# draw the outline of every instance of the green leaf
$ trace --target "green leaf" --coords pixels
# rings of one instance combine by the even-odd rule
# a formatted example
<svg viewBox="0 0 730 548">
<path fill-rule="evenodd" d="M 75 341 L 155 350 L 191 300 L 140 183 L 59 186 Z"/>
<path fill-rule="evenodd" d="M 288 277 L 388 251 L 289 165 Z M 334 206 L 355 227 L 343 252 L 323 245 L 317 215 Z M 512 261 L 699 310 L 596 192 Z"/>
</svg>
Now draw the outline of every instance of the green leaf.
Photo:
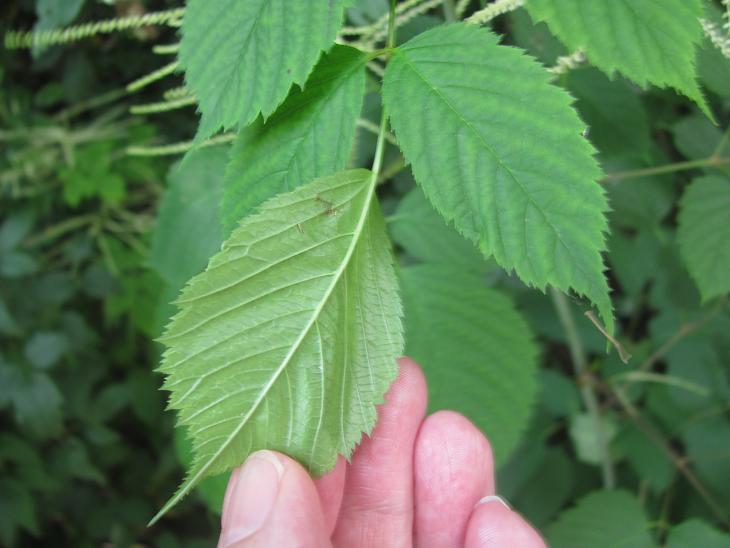
<svg viewBox="0 0 730 548">
<path fill-rule="evenodd" d="M 541 400 L 542 407 L 551 415 L 557 417 L 568 417 L 579 413 L 581 408 L 581 401 L 576 382 L 563 374 L 550 369 L 541 369 L 539 373 L 542 387 Z"/>
<path fill-rule="evenodd" d="M 609 261 L 612 267 L 612 273 L 628 297 L 640 301 L 641 293 L 655 274 L 660 253 L 660 245 L 655 235 L 648 231 L 642 231 L 632 238 L 625 236 L 621 231 L 616 231 L 611 236 Z"/>
<path fill-rule="evenodd" d="M 730 96 L 730 60 L 722 54 L 720 50 L 711 43 L 708 38 L 704 42 L 698 53 L 698 57 L 697 61 L 700 80 L 707 89 L 721 97 L 726 97 Z"/>
<path fill-rule="evenodd" d="M 613 227 L 621 227 L 640 232 L 645 231 L 655 232 L 666 216 L 673 208 L 676 201 L 672 175 L 662 174 L 622 180 L 611 181 L 606 185 L 612 210 L 610 220 Z M 609 172 L 616 172 L 647 168 L 657 164 L 650 164 L 643 162 L 616 160 L 610 160 L 604 167 Z"/>
<path fill-rule="evenodd" d="M 707 89 L 722 98 L 730 96 L 730 60 L 705 36 L 702 46 L 698 52 L 697 63 L 700 80 Z M 726 12 L 713 2 L 709 0 L 705 0 L 704 4 L 705 12 L 705 18 L 721 27 L 725 23 L 723 15 Z"/>
<path fill-rule="evenodd" d="M 576 107 L 589 128 L 588 138 L 603 155 L 628 157 L 649 158 L 651 141 L 650 136 L 649 121 L 638 96 L 623 79 L 610 80 L 596 69 L 583 69 L 569 72 L 565 78 L 566 87 L 577 97 Z"/>
<path fill-rule="evenodd" d="M 423 262 L 458 266 L 470 271 L 485 272 L 491 267 L 473 243 L 467 240 L 440 216 L 419 188 L 414 188 L 400 200 L 397 210 L 388 225 L 394 242 L 401 246 L 408 254 Z"/>
<path fill-rule="evenodd" d="M 632 423 L 625 423 L 616 440 L 616 445 L 624 452 L 628 462 L 638 477 L 645 481 L 656 494 L 661 494 L 667 487 L 672 479 L 673 465 L 663 450 L 659 447 Z"/>
<path fill-rule="evenodd" d="M 387 13 L 388 9 L 388 0 L 355 0 L 352 7 L 347 9 L 347 19 L 353 24 L 359 26 L 363 26 L 371 24 Z"/>
<path fill-rule="evenodd" d="M 717 415 L 690 424 L 685 428 L 682 436 L 686 449 L 687 456 L 692 464 L 693 469 L 720 506 L 725 517 L 729 516 L 730 502 L 730 492 L 726 489 L 727 479 L 730 475 L 730 459 L 724 457 L 730 453 L 730 421 L 726 417 Z M 727 398 L 722 403 L 727 404 Z"/>
<path fill-rule="evenodd" d="M 230 474 L 225 473 L 214 476 L 205 478 L 196 486 L 195 491 L 210 510 L 217 514 L 221 513 L 225 493 L 229 479 Z M 186 428 L 177 428 L 174 433 L 174 439 L 175 451 L 180 462 L 185 468 L 190 467 L 193 462 L 193 449 L 191 441 L 187 436 Z"/>
<path fill-rule="evenodd" d="M 0 296 L 0 334 L 11 336 L 18 336 L 21 332 L 20 328 L 12 314 L 2 298 Z"/>
<path fill-rule="evenodd" d="M 260 121 L 241 131 L 235 141 L 224 184 L 224 192 L 221 207 L 221 217 L 226 235 L 232 231 L 240 219 L 251 213 L 261 203 L 279 193 L 291 190 L 303 183 L 325 175 L 329 175 L 345 168 L 352 149 L 356 122 L 362 108 L 365 80 L 364 68 L 367 58 L 361 51 L 345 46 L 335 46 L 317 65 L 303 90 L 294 89 L 285 102 L 265 124 Z"/>
<path fill-rule="evenodd" d="M 52 481 L 48 476 L 45 470 L 46 466 L 42 457 L 45 457 L 43 449 L 39 450 L 26 440 L 16 435 L 7 432 L 0 434 L 0 465 L 6 470 L 13 470 L 13 476 L 20 481 L 28 488 L 35 489 L 46 489 Z"/>
<path fill-rule="evenodd" d="M 515 10 L 509 14 L 511 33 L 513 39 L 516 45 L 526 50 L 541 62 L 548 66 L 553 66 L 559 57 L 568 54 L 564 46 L 550 31 L 545 23 L 541 22 L 533 23 L 528 13 L 524 10 Z"/>
<path fill-rule="evenodd" d="M 207 261 L 220 247 L 222 239 L 222 231 L 218 217 L 218 207 L 222 194 L 222 182 L 229 151 L 228 147 L 208 147 L 191 152 L 185 162 L 174 164 L 168 175 L 168 186 L 162 201 L 152 238 L 149 264 L 166 281 L 179 290 L 189 278 L 203 270 Z"/>
<path fill-rule="evenodd" d="M 601 175 L 590 144 L 580 136 L 584 126 L 570 106 L 571 98 L 565 91 L 548 84 L 549 74 L 537 63 L 513 47 L 499 46 L 497 36 L 487 30 L 461 24 L 435 28 L 408 42 L 395 53 L 386 70 L 383 93 L 397 137 L 418 182 L 437 210 L 465 236 L 478 243 L 482 251 L 507 269 L 514 269 L 523 281 L 542 289 L 548 284 L 585 295 L 596 304 L 610 330 L 614 327 L 601 253 L 604 248 L 606 198 L 596 181 Z"/>
<path fill-rule="evenodd" d="M 73 478 L 92 481 L 101 484 L 105 483 L 105 479 L 102 473 L 91 461 L 86 447 L 82 441 L 74 437 L 69 437 L 57 446 L 56 446 L 48 457 L 49 461 L 49 466 L 53 471 L 53 476 L 63 478 L 67 481 Z"/>
<path fill-rule="evenodd" d="M 16 421 L 21 428 L 32 437 L 38 439 L 45 439 L 58 435 L 62 428 L 62 411 L 61 406 L 63 398 L 55 383 L 49 376 L 41 372 L 35 372 L 27 375 L 21 375 L 17 378 L 12 395 Z"/>
<path fill-rule="evenodd" d="M 574 446 L 577 457 L 581 461 L 590 464 L 597 465 L 602 462 L 602 441 L 599 435 L 594 418 L 586 413 L 570 416 L 570 421 L 569 434 Z M 610 443 L 617 431 L 616 423 L 604 416 L 602 423 L 602 431 L 603 439 L 606 443 Z"/>
<path fill-rule="evenodd" d="M 395 360 L 402 352 L 401 308 L 383 219 L 374 196 L 375 177 L 367 170 L 351 170 L 317 180 L 263 204 L 258 213 L 245 219 L 211 260 L 206 271 L 191 280 L 176 303 L 181 307 L 161 340 L 167 347 L 160 370 L 167 374 L 163 388 L 171 391 L 170 408 L 178 410 L 179 424 L 187 426 L 196 456 L 184 484 L 153 520 L 161 516 L 205 476 L 219 474 L 241 464 L 250 452 L 264 448 L 282 451 L 301 461 L 312 473 L 321 474 L 333 466 L 339 453 L 349 455 L 364 432 L 371 432 L 376 416 L 375 405 L 381 403 L 385 392 L 397 373 Z"/>
<path fill-rule="evenodd" d="M 705 548 L 730 548 L 730 535 L 713 527 L 701 519 L 694 518 L 685 521 L 671 529 L 666 546 L 666 548 L 686 548 L 690 546 L 695 546 Z"/>
<path fill-rule="evenodd" d="M 30 491 L 21 483 L 6 477 L 0 477 L 0 541 L 5 546 L 14 546 L 20 527 L 34 535 L 38 535 L 39 529 L 33 497 Z"/>
<path fill-rule="evenodd" d="M 579 500 L 576 506 L 562 513 L 556 521 L 545 531 L 549 545 L 561 548 L 614 548 L 618 546 L 622 548 L 654 548 L 654 544 L 648 532 L 651 526 L 647 521 L 640 502 L 629 492 L 618 490 L 612 491 L 596 491 Z"/>
<path fill-rule="evenodd" d="M 680 203 L 678 234 L 678 241 L 682 257 L 702 296 L 703 302 L 730 291 L 730 226 L 728 222 L 728 211 L 730 211 L 730 180 L 714 176 L 706 176 L 695 179 L 685 191 Z"/>
<path fill-rule="evenodd" d="M 730 143 L 723 141 L 723 131 L 713 124 L 706 118 L 696 113 L 685 117 L 671 127 L 674 138 L 674 144 L 681 154 L 690 160 L 703 160 L 715 155 L 719 157 L 725 157 L 730 155 Z M 730 174 L 730 168 L 726 166 L 708 166 L 704 169 L 721 170 L 726 174 Z"/>
<path fill-rule="evenodd" d="M 62 333 L 42 331 L 38 331 L 32 335 L 25 345 L 25 355 L 29 362 L 35 367 L 39 369 L 47 369 L 55 365 L 62 356 L 68 350 L 68 342 L 66 338 Z"/>
<path fill-rule="evenodd" d="M 541 527 L 547 524 L 552 519 L 571 497 L 575 484 L 574 473 L 575 465 L 566 455 L 564 450 L 552 447 L 546 450 L 535 470 L 531 471 L 527 477 L 517 499 L 509 498 L 530 523 L 537 527 Z M 534 452 L 536 448 L 531 444 L 530 450 Z"/>
<path fill-rule="evenodd" d="M 31 210 L 22 210 L 18 212 L 14 212 L 7 217 L 0 226 L 0 254 L 10 251 L 16 248 L 32 229 L 35 219 L 35 213 Z"/>
<path fill-rule="evenodd" d="M 120 174 L 115 172 L 111 164 L 112 150 L 115 145 L 115 141 L 99 141 L 86 145 L 75 152 L 74 163 L 68 166 L 63 166 L 59 171 L 59 178 L 63 183 L 63 191 L 64 201 L 74 208 L 87 198 L 100 197 L 103 202 L 113 205 L 120 203 L 126 195 L 126 188 L 124 179 Z"/>
<path fill-rule="evenodd" d="M 85 0 L 65 0 L 61 2 L 57 0 L 36 0 L 36 11 L 38 20 L 34 29 L 37 33 L 39 31 L 52 29 L 67 25 L 74 20 L 83 6 Z"/>
<path fill-rule="evenodd" d="M 530 0 L 526 5 L 528 12 L 536 21 L 545 21 L 552 32 L 566 44 L 571 51 L 582 49 L 593 64 L 611 77 L 618 71 L 643 87 L 652 84 L 662 88 L 671 87 L 695 102 L 712 119 L 711 114 L 696 80 L 695 67 L 695 46 L 702 40 L 703 32 L 698 19 L 703 16 L 702 0 L 573 0 Z"/>
<path fill-rule="evenodd" d="M 26 253 L 17 251 L 10 251 L 0 255 L 0 277 L 11 278 L 19 278 L 27 276 L 34 273 L 38 270 L 38 264 L 34 257 Z"/>
<path fill-rule="evenodd" d="M 33 30 L 37 33 L 51 30 L 68 25 L 76 18 L 84 4 L 86 0 L 36 0 L 36 12 L 38 19 Z M 37 44 L 33 46 L 33 55 L 37 56 L 47 48 Z"/>
<path fill-rule="evenodd" d="M 536 363 L 537 351 L 526 323 L 506 296 L 488 287 L 480 277 L 453 267 L 422 265 L 403 269 L 401 275 L 407 342 L 406 352 L 422 365 L 429 384 L 429 405 L 432 410 L 451 409 L 464 413 L 490 437 L 498 463 L 503 463 L 515 447 L 528 423 L 537 394 Z"/>
<path fill-rule="evenodd" d="M 246 126 L 260 113 L 267 118 L 286 97 L 292 84 L 303 85 L 321 53 L 332 44 L 341 25 L 346 0 L 317 0 L 310 2 L 293 2 L 286 0 L 249 0 L 238 2 L 227 0 L 189 0 L 187 4 L 183 23 L 180 62 L 185 71 L 186 85 L 197 95 L 202 116 L 197 139 L 204 139 L 222 128 L 227 129 Z"/>
<path fill-rule="evenodd" d="M 538 335 L 548 340 L 558 342 L 562 344 L 568 344 L 567 335 L 557 319 L 554 303 L 549 295 L 526 289 L 516 295 L 518 306 L 524 313 L 533 331 Z M 587 319 L 583 321 L 576 321 L 576 327 L 583 345 L 587 351 L 598 353 L 605 352 L 606 339 Z M 568 303 L 572 315 L 576 318 L 581 318 L 583 307 L 580 302 L 569 298 Z"/>
</svg>

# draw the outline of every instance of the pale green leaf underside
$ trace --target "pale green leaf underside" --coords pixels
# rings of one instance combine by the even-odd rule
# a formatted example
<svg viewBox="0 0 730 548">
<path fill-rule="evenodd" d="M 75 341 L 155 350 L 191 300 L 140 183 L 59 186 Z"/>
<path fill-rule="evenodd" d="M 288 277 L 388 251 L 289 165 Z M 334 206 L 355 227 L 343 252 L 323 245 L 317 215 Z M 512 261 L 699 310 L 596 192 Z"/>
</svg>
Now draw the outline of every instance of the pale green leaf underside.
<svg viewBox="0 0 730 548">
<path fill-rule="evenodd" d="M 616 548 L 654 548 L 655 544 L 648 533 L 652 526 L 647 520 L 641 504 L 632 493 L 620 490 L 608 491 L 603 490 L 591 493 L 578 501 L 576 506 L 565 511 L 558 517 L 557 521 L 548 527 L 546 535 L 549 545 L 561 548 Z"/>
<path fill-rule="evenodd" d="M 180 309 L 161 340 L 167 346 L 160 369 L 167 375 L 163 388 L 171 391 L 169 407 L 178 411 L 179 423 L 186 426 L 193 443 L 195 458 L 183 485 L 157 516 L 161 516 L 205 476 L 223 472 L 241 464 L 252 451 L 265 448 L 282 451 L 301 461 L 312 472 L 319 475 L 333 466 L 339 453 L 349 455 L 363 432 L 369 432 L 375 423 L 377 405 L 397 373 L 396 360 L 403 350 L 400 301 L 384 221 L 374 196 L 374 178 L 368 170 L 351 170 L 315 181 L 264 203 L 257 214 L 246 218 L 211 260 L 206 271 L 191 280 L 177 302 Z"/>
<path fill-rule="evenodd" d="M 594 148 L 581 136 L 584 126 L 571 106 L 572 99 L 565 91 L 549 84 L 546 70 L 518 49 L 498 45 L 498 38 L 488 30 L 459 24 L 429 30 L 408 42 L 395 53 L 386 71 L 383 93 L 400 146 L 412 166 L 415 178 L 437 210 L 465 236 L 479 244 L 481 250 L 507 269 L 514 269 L 523 281 L 543 289 L 548 283 L 562 290 L 572 289 L 594 301 L 610 330 L 613 322 L 601 252 L 605 248 L 604 235 L 607 225 L 604 213 L 608 208 L 603 190 L 596 182 L 602 174 L 593 156 Z"/>
<path fill-rule="evenodd" d="M 355 133 L 356 122 L 361 110 L 365 86 L 364 68 L 367 57 L 360 51 L 350 47 L 337 45 L 319 61 L 303 90 L 293 89 L 285 102 L 265 124 L 259 121 L 241 131 L 235 141 L 226 175 L 221 211 L 221 217 L 226 233 L 230 232 L 238 222 L 266 199 L 319 177 L 331 174 L 345 168 L 350 154 Z"/>
<path fill-rule="evenodd" d="M 592 64 L 611 76 L 616 70 L 643 87 L 650 84 L 660 87 L 671 87 L 696 102 L 707 115 L 711 114 L 696 80 L 695 65 L 695 46 L 702 40 L 703 32 L 698 19 L 703 16 L 702 0 L 531 0 L 525 4 L 531 16 L 539 21 L 545 21 L 552 32 L 560 38 L 571 51 L 582 49 Z"/>
<path fill-rule="evenodd" d="M 485 432 L 490 440 L 498 463 L 505 463 L 528 423 L 537 392 L 537 349 L 527 324 L 507 297 L 496 290 L 488 288 L 483 278 L 452 266 L 421 265 L 403 269 L 401 275 L 407 343 L 406 353 L 421 363 L 429 383 L 429 406 L 431 410 L 448 409 L 463 413 Z"/>
<path fill-rule="evenodd" d="M 682 257 L 702 296 L 703 301 L 730 292 L 730 225 L 729 221 L 730 203 L 730 180 L 717 176 L 705 176 L 694 180 L 686 189 L 681 200 L 678 230 L 678 241 Z"/>
<path fill-rule="evenodd" d="M 316 0 L 305 2 L 285 0 L 189 0 L 186 7 L 179 63 L 185 70 L 187 86 L 197 95 L 202 116 L 197 139 L 203 139 L 222 129 L 246 126 L 260 113 L 268 117 L 286 97 L 292 84 L 303 84 L 321 53 L 331 45 L 341 24 L 346 0 Z"/>
</svg>

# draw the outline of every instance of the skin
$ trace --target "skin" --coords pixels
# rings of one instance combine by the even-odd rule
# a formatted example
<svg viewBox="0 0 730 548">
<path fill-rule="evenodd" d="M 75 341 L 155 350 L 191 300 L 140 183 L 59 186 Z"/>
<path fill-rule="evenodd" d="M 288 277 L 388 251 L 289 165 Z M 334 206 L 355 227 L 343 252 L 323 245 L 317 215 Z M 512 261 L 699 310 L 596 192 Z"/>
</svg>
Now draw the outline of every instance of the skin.
<svg viewBox="0 0 730 548">
<path fill-rule="evenodd" d="M 456 412 L 442 411 L 426 417 L 427 391 L 425 379 L 418 365 L 408 358 L 399 359 L 400 373 L 378 411 L 378 422 L 371 437 L 364 437 L 349 465 L 341 458 L 334 470 L 314 481 L 301 465 L 283 454 L 267 451 L 255 453 L 231 475 L 222 513 L 222 530 L 218 546 L 239 548 L 274 546 L 301 547 L 467 547 L 544 548 L 545 544 L 539 534 L 520 516 L 495 495 L 494 463 L 489 442 L 473 424 Z"/>
</svg>

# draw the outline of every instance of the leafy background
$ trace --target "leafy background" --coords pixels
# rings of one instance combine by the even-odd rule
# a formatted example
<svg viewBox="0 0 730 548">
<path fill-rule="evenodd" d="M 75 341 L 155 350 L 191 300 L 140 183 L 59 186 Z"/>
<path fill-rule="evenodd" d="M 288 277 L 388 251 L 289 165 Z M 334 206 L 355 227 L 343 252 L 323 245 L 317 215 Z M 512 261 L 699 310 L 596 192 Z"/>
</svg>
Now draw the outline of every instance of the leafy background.
<svg viewBox="0 0 730 548">
<path fill-rule="evenodd" d="M 730 315 L 724 296 L 728 291 L 727 207 L 730 167 L 705 161 L 730 155 L 726 129 L 730 120 L 730 62 L 704 38 L 696 52 L 700 86 L 718 125 L 714 125 L 695 104 L 670 89 L 642 89 L 617 74 L 612 80 L 590 66 L 570 71 L 555 82 L 570 91 L 608 177 L 604 182 L 610 204 L 609 277 L 621 340 L 633 356 L 628 365 L 605 351 L 605 339 L 583 315 L 583 302 L 567 301 L 587 360 L 585 377 L 574 376 L 568 339 L 549 295 L 530 289 L 486 259 L 432 209 L 394 146 L 386 150 L 387 183 L 378 190 L 400 267 L 408 352 L 421 360 L 431 383 L 431 409 L 454 408 L 466 414 L 492 438 L 499 465 L 499 491 L 557 546 L 610 546 L 619 535 L 630 546 L 728 546 L 730 495 L 726 486 L 730 473 Z M 202 546 L 214 542 L 225 476 L 210 478 L 153 529 L 144 525 L 175 488 L 192 455 L 183 434 L 176 432 L 155 372 L 161 348 L 153 341 L 172 312 L 169 303 L 188 279 L 203 268 L 229 228 L 218 215 L 218 206 L 236 182 L 225 188 L 229 144 L 199 149 L 180 166 L 177 156 L 130 156 L 127 149 L 183 141 L 194 135 L 197 120 L 191 108 L 156 114 L 130 113 L 130 107 L 159 101 L 161 94 L 183 84 L 179 74 L 129 93 L 124 86 L 169 61 L 151 51 L 152 45 L 174 43 L 177 31 L 158 25 L 33 51 L 0 50 L 0 406 L 0 545 L 111 545 Z M 177 7 L 174 2 L 26 0 L 0 6 L 1 29 L 46 27 Z M 567 51 L 543 23 L 533 23 L 557 1 L 539 0 L 529 11 L 521 9 L 495 20 L 494 29 L 550 67 Z M 368 166 L 375 138 L 367 126 L 377 123 L 379 77 L 367 72 L 366 93 L 349 166 Z M 602 490 L 601 453 L 580 393 L 588 381 L 595 385 L 619 489 Z M 346 25 L 372 25 L 386 10 L 385 0 L 361 0 L 348 10 Z M 436 5 L 399 28 L 401 42 L 443 22 L 444 11 Z M 634 176 L 631 171 L 695 161 L 695 168 Z M 356 101 L 343 96 L 338 109 L 360 109 Z M 720 4 L 707 2 L 708 18 L 719 18 Z M 570 29 L 551 29 L 569 43 Z M 276 151 L 276 127 L 272 125 L 270 146 Z M 293 91 L 286 101 L 295 104 L 302 99 Z"/>
</svg>

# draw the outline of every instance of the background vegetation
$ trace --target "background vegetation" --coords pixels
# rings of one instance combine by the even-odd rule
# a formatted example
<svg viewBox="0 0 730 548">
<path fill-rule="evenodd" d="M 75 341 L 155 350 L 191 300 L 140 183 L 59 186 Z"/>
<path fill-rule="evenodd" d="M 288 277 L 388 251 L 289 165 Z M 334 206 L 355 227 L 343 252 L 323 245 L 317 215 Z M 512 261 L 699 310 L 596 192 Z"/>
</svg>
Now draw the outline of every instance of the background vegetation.
<svg viewBox="0 0 730 548">
<path fill-rule="evenodd" d="M 716 126 L 688 100 L 668 90 L 642 89 L 619 77 L 612 80 L 574 57 L 556 75 L 556 83 L 570 90 L 599 155 L 612 208 L 608 261 L 621 343 L 632 356 L 625 364 L 615 351 L 605 354 L 606 339 L 574 300 L 532 290 L 485 259 L 438 216 L 421 193 L 395 147 L 388 149 L 380 195 L 399 260 L 406 311 L 407 351 L 423 363 L 431 383 L 431 407 L 460 409 L 492 438 L 500 465 L 499 491 L 558 546 L 601 546 L 600 542 L 635 531 L 627 546 L 728 546 L 730 516 L 730 310 L 723 295 L 703 299 L 681 256 L 677 233 L 691 182 L 730 187 L 730 60 L 706 38 L 696 53 L 700 82 L 717 121 Z M 188 278 L 202 269 L 224 234 L 218 215 L 230 139 L 226 135 L 192 154 L 182 169 L 176 164 L 196 129 L 195 103 L 173 66 L 179 16 L 174 13 L 153 24 L 54 45 L 17 50 L 14 35 L 0 54 L 0 545 L 101 545 L 207 546 L 214 542 L 224 478 L 211 478 L 152 529 L 145 524 L 177 486 L 190 452 L 181 434 L 175 434 L 155 369 L 161 348 L 153 341 L 172 312 L 169 303 Z M 0 6 L 0 29 L 43 29 L 180 8 L 173 1 L 18 0 Z M 534 25 L 524 8 L 494 19 L 494 28 L 552 68 L 569 54 L 543 24 Z M 399 41 L 479 8 L 481 2 L 447 2 L 401 2 Z M 350 164 L 369 165 L 379 113 L 377 93 L 367 95 Z M 345 38 L 366 42 L 378 34 L 385 0 L 360 0 L 348 12 L 347 27 L 365 29 Z M 707 18 L 722 32 L 722 3 L 707 1 Z M 378 65 L 371 66 L 367 84 L 373 92 L 379 85 Z M 727 222 L 715 229 L 728 245 Z M 605 448 L 595 426 L 599 424 L 610 445 Z"/>
</svg>

